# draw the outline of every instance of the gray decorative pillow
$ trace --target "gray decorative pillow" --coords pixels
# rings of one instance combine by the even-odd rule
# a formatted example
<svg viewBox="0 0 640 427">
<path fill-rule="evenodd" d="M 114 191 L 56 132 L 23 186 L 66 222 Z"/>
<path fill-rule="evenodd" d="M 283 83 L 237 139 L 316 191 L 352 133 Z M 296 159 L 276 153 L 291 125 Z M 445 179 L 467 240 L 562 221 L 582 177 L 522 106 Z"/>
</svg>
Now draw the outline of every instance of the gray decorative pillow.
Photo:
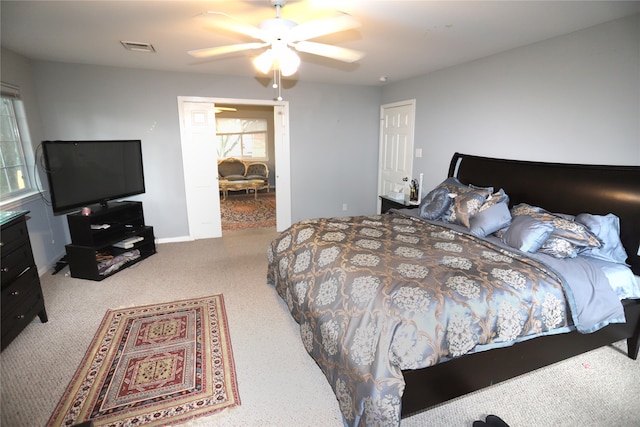
<svg viewBox="0 0 640 427">
<path fill-rule="evenodd" d="M 485 192 L 481 190 L 475 190 L 465 193 L 459 194 L 453 199 L 453 203 L 451 205 L 447 216 L 445 216 L 445 220 L 452 223 L 463 225 L 468 228 L 470 227 L 470 220 L 480 209 L 486 198 Z"/>
<path fill-rule="evenodd" d="M 554 228 L 551 224 L 529 216 L 522 215 L 514 217 L 511 224 L 502 237 L 503 242 L 512 247 L 524 252 L 535 252 L 541 248 L 544 243 L 550 236 Z"/>
<path fill-rule="evenodd" d="M 512 218 L 507 203 L 502 202 L 480 211 L 470 219 L 470 230 L 472 234 L 478 237 L 484 237 L 510 225 Z"/>
<path fill-rule="evenodd" d="M 455 195 L 453 202 L 443 216 L 442 219 L 446 222 L 464 225 L 468 228 L 470 224 L 469 221 L 471 217 L 477 213 L 484 202 L 490 196 L 493 191 L 493 187 L 478 187 L 471 185 L 467 185 L 463 184 L 454 177 L 450 177 L 441 183 L 439 186 L 447 188 L 451 194 Z"/>
<path fill-rule="evenodd" d="M 509 197 L 502 188 L 499 191 L 492 194 L 488 197 L 481 207 L 479 211 L 481 212 L 487 209 L 500 203 L 505 203 L 508 207 L 509 201 Z M 511 215 L 508 216 L 511 218 Z"/>
<path fill-rule="evenodd" d="M 520 216 L 528 216 L 553 225 L 553 230 L 552 235 L 566 240 L 575 246 L 582 247 L 601 247 L 601 242 L 597 237 L 589 231 L 588 227 L 578 222 L 572 220 L 573 216 L 562 214 L 550 213 L 542 208 L 532 206 L 522 203 L 512 208 L 511 213 L 513 217 Z"/>
<path fill-rule="evenodd" d="M 449 192 L 447 188 L 438 186 L 428 193 L 422 200 L 419 207 L 419 216 L 424 219 L 432 220 L 436 220 L 440 219 L 450 206 L 452 200 L 449 196 Z"/>
<path fill-rule="evenodd" d="M 600 248 L 602 245 L 599 239 L 589 231 L 587 227 L 577 222 L 553 215 L 552 222 L 554 228 L 553 235 L 564 239 L 577 246 L 586 247 L 593 247 Z"/>
<path fill-rule="evenodd" d="M 448 188 L 451 192 L 455 193 L 459 190 L 464 190 L 468 188 L 468 186 L 460 182 L 457 178 L 453 177 L 450 177 L 446 179 L 440 184 L 439 183 L 439 187 L 444 187 Z"/>
<path fill-rule="evenodd" d="M 557 237 L 552 234 L 543 244 L 539 251 L 539 252 L 547 254 L 552 256 L 556 258 L 575 258 L 577 255 L 577 247 L 567 240 L 559 237 Z"/>
<path fill-rule="evenodd" d="M 540 213 L 547 213 L 547 211 L 541 208 L 529 205 L 525 203 L 521 203 L 514 206 L 511 210 L 512 216 L 526 215 L 530 215 Z"/>
</svg>

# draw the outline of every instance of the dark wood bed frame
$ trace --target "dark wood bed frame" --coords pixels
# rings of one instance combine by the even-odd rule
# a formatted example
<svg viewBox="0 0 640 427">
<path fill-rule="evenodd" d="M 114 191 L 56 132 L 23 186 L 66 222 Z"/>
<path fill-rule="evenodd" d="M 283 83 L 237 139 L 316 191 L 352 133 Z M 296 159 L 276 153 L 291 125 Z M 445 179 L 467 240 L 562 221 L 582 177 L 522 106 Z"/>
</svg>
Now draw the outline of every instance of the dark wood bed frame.
<svg viewBox="0 0 640 427">
<path fill-rule="evenodd" d="M 640 275 L 640 258 L 637 254 L 640 244 L 640 166 L 605 166 L 534 162 L 490 158 L 454 153 L 447 176 L 455 176 L 463 183 L 504 189 L 509 196 L 511 205 L 526 203 L 544 208 L 549 211 L 576 215 L 583 212 L 604 215 L 614 212 L 621 220 L 621 240 L 629 257 L 627 261 L 636 275 Z M 406 385 L 402 400 L 402 416 L 405 417 L 463 395 L 603 346 L 626 339 L 629 358 L 637 359 L 640 343 L 640 300 L 623 300 L 627 323 L 611 325 L 588 335 L 577 332 L 541 337 L 518 343 L 512 346 L 468 355 L 423 369 L 403 371 Z"/>
</svg>

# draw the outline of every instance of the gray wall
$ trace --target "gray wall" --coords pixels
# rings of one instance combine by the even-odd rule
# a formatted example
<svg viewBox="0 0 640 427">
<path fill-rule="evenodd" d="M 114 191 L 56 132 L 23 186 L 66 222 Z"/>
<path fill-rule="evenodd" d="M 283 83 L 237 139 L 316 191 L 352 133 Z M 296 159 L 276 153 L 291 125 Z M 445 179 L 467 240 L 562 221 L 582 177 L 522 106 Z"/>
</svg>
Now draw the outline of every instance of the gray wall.
<svg viewBox="0 0 640 427">
<path fill-rule="evenodd" d="M 602 25 L 405 81 L 377 87 L 299 83 L 282 94 L 290 102 L 292 221 L 314 217 L 373 213 L 376 205 L 379 111 L 380 104 L 416 98 L 416 147 L 423 149 L 423 157 L 414 161 L 414 176 L 425 172 L 425 188 L 434 186 L 444 178 L 453 151 L 522 159 L 640 165 L 640 24 L 638 16 Z M 148 71 L 45 62 L 30 63 L 22 57 L 2 52 L 3 80 L 23 85 L 33 139 L 120 138 L 142 138 L 148 192 L 138 198 L 144 202 L 147 222 L 153 225 L 159 238 L 178 238 L 188 235 L 176 96 L 203 96 L 221 98 L 273 99 L 272 89 L 250 78 Z M 51 217 L 49 208 L 39 201 L 33 203 L 30 227 L 38 266 L 51 266 L 64 249 L 60 239 L 68 239 L 62 217 Z M 348 204 L 348 212 L 342 211 L 343 202 Z M 5 69 L 12 71 L 6 79 Z"/>
<path fill-rule="evenodd" d="M 415 147 L 423 149 L 423 158 L 414 159 L 414 176 L 424 173 L 424 188 L 427 192 L 446 176 L 449 160 L 454 152 L 520 159 L 576 163 L 640 165 L 640 14 L 632 17 L 607 23 L 479 60 L 387 86 L 383 90 L 383 103 L 416 98 Z"/>
<path fill-rule="evenodd" d="M 273 99 L 274 89 L 264 87 L 254 79 L 196 74 L 151 71 L 46 62 L 37 62 L 33 65 L 45 139 L 97 139 L 130 138 L 142 139 L 147 192 L 137 198 L 144 202 L 145 218 L 160 239 L 188 236 L 177 102 L 178 96 L 256 99 Z M 292 187 L 292 220 L 324 215 L 342 214 L 342 201 L 351 203 L 351 213 L 373 213 L 376 204 L 377 148 L 377 120 L 381 89 L 376 87 L 305 84 L 300 83 L 282 93 L 290 106 L 291 177 Z"/>
<path fill-rule="evenodd" d="M 64 245 L 69 237 L 66 231 L 66 221 L 64 217 L 53 217 L 51 209 L 46 200 L 38 197 L 32 197 L 27 200 L 12 206 L 10 210 L 28 210 L 27 223 L 35 261 L 41 275 L 64 255 Z M 28 121 L 30 137 L 35 151 L 40 142 L 43 134 L 40 117 L 40 113 L 37 104 L 37 96 L 31 64 L 27 59 L 10 51 L 2 49 L 1 74 L 3 81 L 20 86 L 21 95 Z M 36 183 L 47 189 L 46 179 L 43 175 L 43 182 Z"/>
</svg>

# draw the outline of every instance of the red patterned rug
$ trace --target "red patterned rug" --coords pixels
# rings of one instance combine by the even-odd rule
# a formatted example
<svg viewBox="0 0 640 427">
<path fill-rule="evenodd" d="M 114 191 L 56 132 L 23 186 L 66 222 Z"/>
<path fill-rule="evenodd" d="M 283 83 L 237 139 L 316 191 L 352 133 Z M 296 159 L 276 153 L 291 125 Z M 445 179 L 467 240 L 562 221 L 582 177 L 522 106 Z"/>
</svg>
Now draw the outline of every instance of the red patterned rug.
<svg viewBox="0 0 640 427">
<path fill-rule="evenodd" d="M 159 426 L 172 425 L 217 412 L 240 404 L 231 345 L 222 294 L 203 298 L 115 310 L 108 310 L 84 358 L 49 421 L 47 426 L 68 426 L 90 420 L 97 426 Z"/>
<path fill-rule="evenodd" d="M 269 193 L 259 193 L 257 199 L 254 197 L 253 193 L 248 194 L 242 193 L 230 193 L 226 200 L 220 200 L 222 226 L 222 230 L 233 230 L 249 228 L 276 227 L 276 211 L 275 192 Z"/>
</svg>

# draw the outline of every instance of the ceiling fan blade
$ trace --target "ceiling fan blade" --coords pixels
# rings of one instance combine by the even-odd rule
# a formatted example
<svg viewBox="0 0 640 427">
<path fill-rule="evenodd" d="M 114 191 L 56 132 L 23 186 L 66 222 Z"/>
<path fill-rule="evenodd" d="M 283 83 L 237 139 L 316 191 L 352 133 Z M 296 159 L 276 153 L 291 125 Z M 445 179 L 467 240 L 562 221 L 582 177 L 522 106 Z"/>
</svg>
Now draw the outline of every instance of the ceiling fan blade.
<svg viewBox="0 0 640 427">
<path fill-rule="evenodd" d="M 222 16 L 229 19 L 218 19 L 214 20 L 214 24 L 217 28 L 241 34 L 257 39 L 261 40 L 265 42 L 270 41 L 270 35 L 261 29 L 243 22 L 234 17 L 223 12 L 208 11 L 206 15 L 215 15 Z"/>
<path fill-rule="evenodd" d="M 288 42 L 296 42 L 311 39 L 325 35 L 357 28 L 360 26 L 360 22 L 348 14 L 344 14 L 337 17 L 306 22 L 296 26 L 289 31 L 286 38 Z"/>
<path fill-rule="evenodd" d="M 364 53 L 354 50 L 331 45 L 306 41 L 302 41 L 292 45 L 296 50 L 303 52 L 317 55 L 327 57 L 349 63 L 354 62 L 360 59 L 364 56 Z"/>
<path fill-rule="evenodd" d="M 209 48 L 188 51 L 189 54 L 197 58 L 204 58 L 221 55 L 247 50 L 258 49 L 263 47 L 267 45 L 266 43 L 252 42 L 254 43 L 247 43 L 231 45 Z"/>
</svg>

